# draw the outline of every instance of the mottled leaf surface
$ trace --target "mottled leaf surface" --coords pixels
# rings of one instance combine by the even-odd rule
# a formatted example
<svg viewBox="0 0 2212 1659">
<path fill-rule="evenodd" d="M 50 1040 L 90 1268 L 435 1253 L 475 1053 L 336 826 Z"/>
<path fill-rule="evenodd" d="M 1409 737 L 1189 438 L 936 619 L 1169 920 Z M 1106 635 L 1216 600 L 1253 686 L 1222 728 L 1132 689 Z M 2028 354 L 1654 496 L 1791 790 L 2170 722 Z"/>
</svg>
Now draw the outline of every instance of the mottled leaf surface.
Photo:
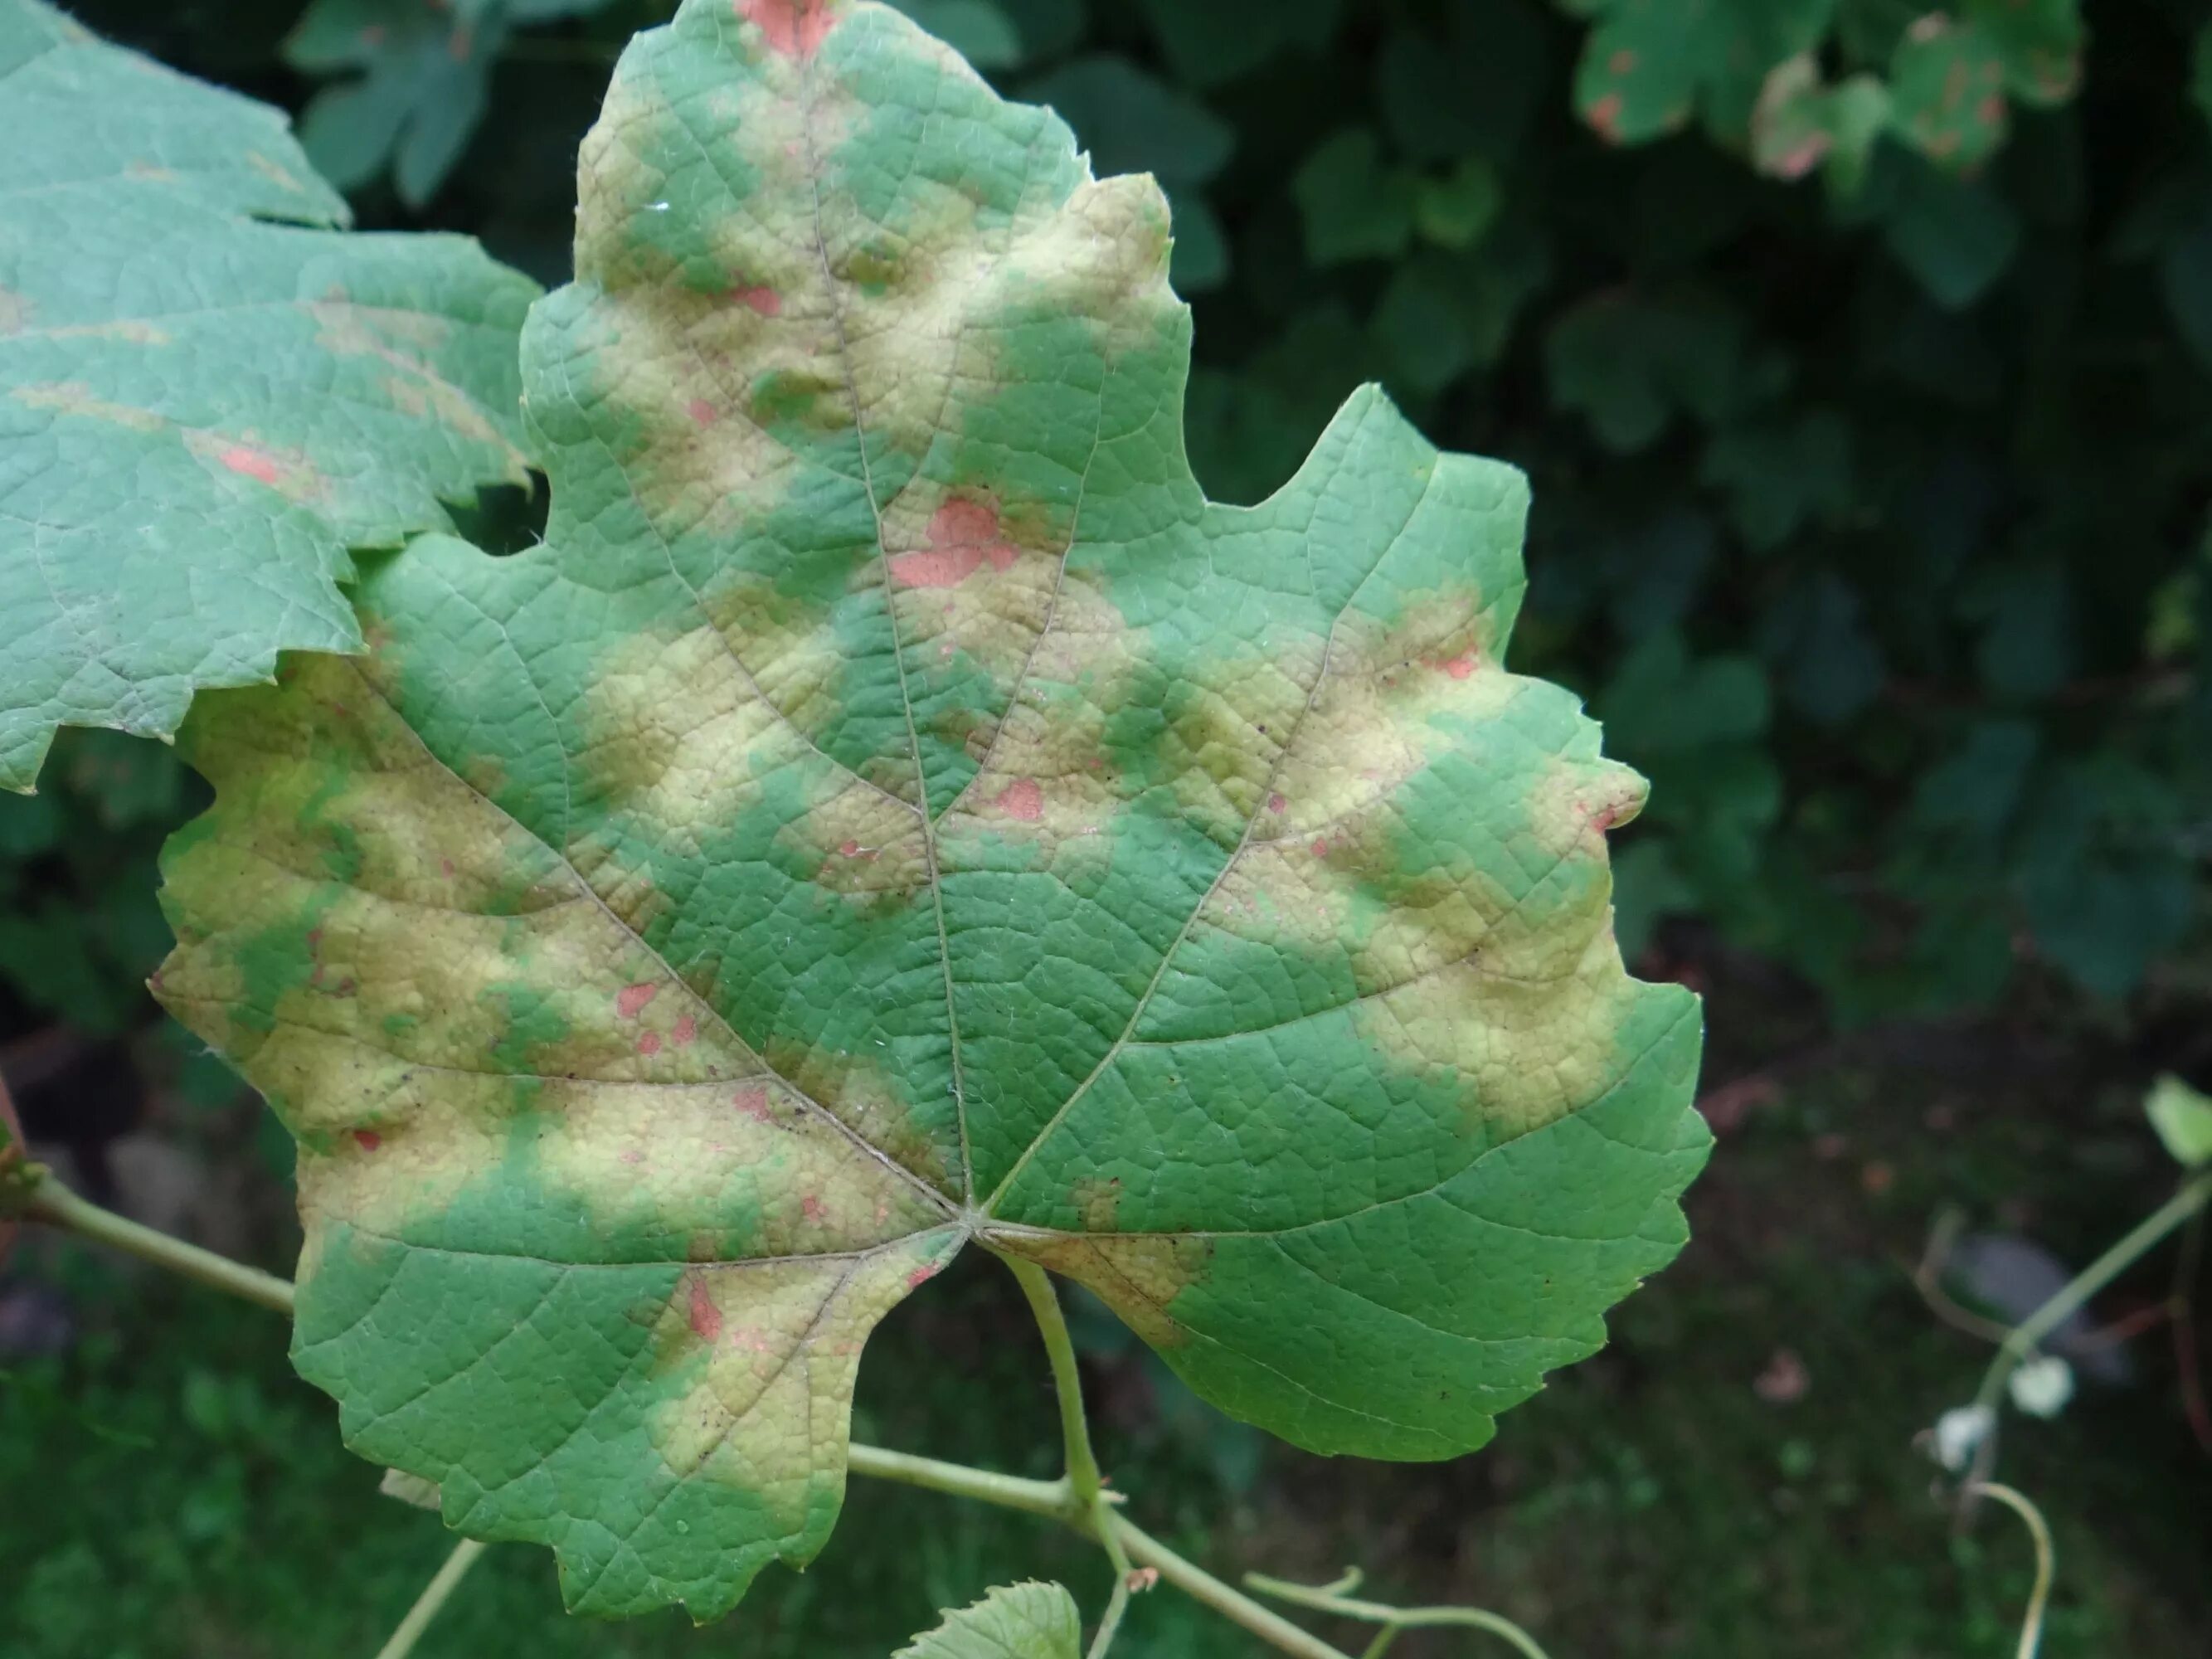
<svg viewBox="0 0 2212 1659">
<path fill-rule="evenodd" d="M 1096 1290 L 1206 1399 L 1316 1451 L 1437 1459 L 1483 1444 L 1498 1413 L 1602 1341 L 1601 1311 L 1674 1255 L 1706 1134 L 1689 1104 L 1700 1027 L 1688 993 L 1629 980 L 1612 939 L 1604 836 L 1643 799 L 1566 692 L 1505 672 L 1526 495 L 1512 468 L 1432 449 L 1371 388 L 1352 397 L 1281 492 L 1249 509 L 1206 501 L 1182 447 L 1190 319 L 1168 288 L 1169 218 L 1151 179 L 1092 180 L 1056 116 L 1000 100 L 962 62 L 887 9 L 698 3 L 629 48 L 582 159 L 575 282 L 533 309 L 522 349 L 528 415 L 554 484 L 546 544 L 504 560 L 434 537 L 363 575 L 367 659 L 292 658 L 283 685 L 204 699 L 186 734 L 219 799 L 168 851 L 167 1003 L 245 1069 L 297 1133 L 307 1239 L 295 1352 L 362 1454 L 438 1482 L 453 1525 L 554 1544 L 578 1607 L 726 1609 L 768 1559 L 811 1559 L 842 1502 L 850 1388 L 868 1329 L 969 1240 L 1044 1263 Z"/>
<path fill-rule="evenodd" d="M 939 1625 L 901 1650 L 893 1659 L 1079 1659 L 1080 1632 L 1079 1612 L 1069 1593 L 1058 1583 L 1029 1582 L 992 1589 L 981 1601 L 946 1614 Z"/>
<path fill-rule="evenodd" d="M 342 234 L 345 206 L 307 167 L 277 113 L 100 42 L 34 0 L 0 0 L 0 786 L 28 788 L 58 724 L 106 726 L 164 738 L 174 731 L 195 689 L 266 678 L 280 648 L 359 649 L 356 622 L 337 584 L 351 578 L 349 547 L 395 545 L 410 532 L 447 524 L 440 500 L 468 500 L 480 485 L 526 477 L 517 417 L 516 330 L 536 289 L 460 238 Z"/>
</svg>

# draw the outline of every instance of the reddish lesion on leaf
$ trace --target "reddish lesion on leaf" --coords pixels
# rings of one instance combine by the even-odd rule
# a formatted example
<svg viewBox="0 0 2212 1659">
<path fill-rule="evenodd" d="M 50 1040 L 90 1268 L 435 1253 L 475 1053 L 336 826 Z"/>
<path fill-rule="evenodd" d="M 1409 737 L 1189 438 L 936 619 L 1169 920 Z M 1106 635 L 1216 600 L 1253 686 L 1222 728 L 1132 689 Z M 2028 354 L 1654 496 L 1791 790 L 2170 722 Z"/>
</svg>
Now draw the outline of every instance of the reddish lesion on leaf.
<svg viewBox="0 0 2212 1659">
<path fill-rule="evenodd" d="M 736 0 L 737 15 L 759 27 L 770 50 L 784 56 L 807 58 L 812 55 L 831 27 L 834 0 Z"/>
<path fill-rule="evenodd" d="M 986 564 L 998 573 L 1009 569 L 1019 556 L 1019 550 L 1001 533 L 998 508 L 988 501 L 969 499 L 947 500 L 931 517 L 925 529 L 929 548 L 890 555 L 888 562 L 892 582 L 902 588 L 948 588 L 956 586 Z"/>
<path fill-rule="evenodd" d="M 1036 822 L 1042 817 L 1043 807 L 1042 787 L 1035 778 L 1024 776 L 1016 779 L 994 798 L 993 805 L 1006 816 L 1024 822 Z"/>
</svg>

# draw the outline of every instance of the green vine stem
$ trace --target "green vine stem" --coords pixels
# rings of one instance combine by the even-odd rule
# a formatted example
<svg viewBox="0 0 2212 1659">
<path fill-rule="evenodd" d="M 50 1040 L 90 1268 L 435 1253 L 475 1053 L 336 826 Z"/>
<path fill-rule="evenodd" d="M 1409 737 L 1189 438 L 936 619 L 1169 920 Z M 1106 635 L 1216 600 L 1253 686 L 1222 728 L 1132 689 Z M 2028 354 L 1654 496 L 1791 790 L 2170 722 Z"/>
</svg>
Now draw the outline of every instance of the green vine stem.
<svg viewBox="0 0 2212 1659">
<path fill-rule="evenodd" d="M 1066 1451 L 1067 1474 L 1077 1498 L 1087 1508 L 1102 1502 L 1103 1480 L 1090 1438 L 1077 1362 L 1071 1338 L 1053 1285 L 1045 1270 L 1022 1258 L 1000 1254 L 1024 1292 L 1042 1334 L 1054 1383 Z"/>
<path fill-rule="evenodd" d="M 416 1643 L 487 1547 L 481 1541 L 465 1538 L 459 1541 L 378 1654 L 375 1659 L 406 1659 L 413 1651 Z"/>
<path fill-rule="evenodd" d="M 1977 1481 L 1966 1488 L 1969 1495 L 1985 1496 L 2003 1504 L 2020 1516 L 2030 1534 L 2035 1551 L 2036 1571 L 2016 1650 L 2016 1659 L 2037 1659 L 2045 1613 L 2054 1577 L 2055 1555 L 2050 1530 L 2038 1507 L 2020 1491 L 1999 1482 Z"/>
<path fill-rule="evenodd" d="M 1134 1574 L 1127 1550 L 1113 1525 L 1101 1471 L 1090 1437 L 1077 1358 L 1057 1294 L 1048 1274 L 1034 1263 L 1012 1255 L 1000 1255 L 1023 1291 L 1043 1340 L 1057 1396 L 1065 1448 L 1066 1474 L 1073 1501 L 1089 1522 L 1092 1535 L 1107 1553 L 1114 1571 L 1113 1589 L 1088 1653 L 1088 1659 L 1104 1659 L 1126 1610 Z"/>
<path fill-rule="evenodd" d="M 1993 1412 L 2010 1374 L 2033 1352 L 2043 1340 L 2096 1293 L 2170 1233 L 2202 1211 L 2212 1196 L 2212 1170 L 2207 1170 L 2189 1179 L 2169 1200 L 2127 1233 L 2004 1338 L 1985 1373 L 1973 1403 Z M 1980 1483 L 1994 1497 L 1996 1488 Z"/>
<path fill-rule="evenodd" d="M 21 1212 L 24 1218 L 69 1230 L 191 1279 L 289 1316 L 294 1309 L 294 1288 L 289 1282 L 118 1216 L 79 1196 L 39 1164 L 27 1167 Z"/>
<path fill-rule="evenodd" d="M 1352 1598 L 1350 1594 L 1363 1582 L 1359 1569 L 1352 1568 L 1327 1586 L 1306 1586 L 1256 1573 L 1244 1575 L 1245 1585 L 1263 1595 L 1340 1616 L 1379 1624 L 1382 1626 L 1362 1659 L 1378 1659 L 1401 1630 L 1420 1627 L 1459 1626 L 1481 1630 L 1508 1643 L 1528 1659 L 1549 1659 L 1541 1647 L 1523 1628 L 1500 1615 L 1476 1608 L 1452 1606 L 1401 1607 Z"/>
<path fill-rule="evenodd" d="M 1133 1570 L 1144 1567 L 1293 1659 L 1352 1659 L 1348 1656 L 1222 1581 L 1145 1532 L 1117 1510 L 1118 1497 L 1107 1492 L 1091 1447 L 1065 1322 L 1042 1271 L 1024 1263 L 1042 1282 L 1053 1325 L 1040 1317 L 1060 1394 L 1064 1432 L 1073 1428 L 1069 1474 L 1051 1482 L 1026 1479 L 855 1443 L 848 1447 L 848 1465 L 853 1474 L 922 1488 L 1054 1520 L 1097 1541 L 1115 1564 L 1118 1600 L 1125 1605 Z M 295 1307 L 292 1283 L 125 1219 L 75 1194 L 37 1165 L 29 1167 L 24 1218 L 72 1231 L 158 1266 L 289 1316 Z M 466 1540 L 433 1581 L 378 1659 L 402 1659 L 420 1632 L 471 1565 L 482 1546 Z M 1078 1467 L 1089 1470 L 1092 1494 L 1086 1501 L 1076 1482 Z"/>
</svg>

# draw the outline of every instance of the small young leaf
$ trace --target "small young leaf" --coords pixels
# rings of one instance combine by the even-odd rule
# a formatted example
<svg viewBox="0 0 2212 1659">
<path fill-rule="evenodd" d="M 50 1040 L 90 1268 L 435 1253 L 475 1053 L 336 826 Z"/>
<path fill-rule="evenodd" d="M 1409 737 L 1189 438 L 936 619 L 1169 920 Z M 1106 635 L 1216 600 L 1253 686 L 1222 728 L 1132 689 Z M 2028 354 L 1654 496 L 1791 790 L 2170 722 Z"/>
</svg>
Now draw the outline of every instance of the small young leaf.
<svg viewBox="0 0 2212 1659">
<path fill-rule="evenodd" d="M 1320 50 L 1334 35 L 1344 0 L 1206 0 L 1200 5 L 1187 0 L 1140 0 L 1138 8 L 1146 16 L 1177 79 L 1188 85 L 1206 88 L 1234 80 L 1289 47 Z"/>
<path fill-rule="evenodd" d="M 1574 104 L 1586 123 L 1611 144 L 1638 144 L 1680 130 L 1700 112 L 1713 131 L 1735 139 L 1746 132 L 1759 91 L 1775 66 L 1820 45 L 1836 0 L 1705 0 L 1694 6 L 1674 6 L 1648 0 L 1577 0 L 1574 8 L 1598 18 L 1585 41 L 1575 79 Z"/>
<path fill-rule="evenodd" d="M 1102 173 L 1149 171 L 1167 185 L 1200 185 L 1213 178 L 1227 161 L 1235 146 L 1235 130 L 1203 105 L 1121 57 L 1095 56 L 1074 59 L 1026 86 L 1025 94 L 1049 106 L 1073 127 L 1079 143 L 1091 155 L 1095 170 Z"/>
<path fill-rule="evenodd" d="M 1417 188 L 1414 206 L 1414 225 L 1425 240 L 1450 249 L 1465 249 L 1478 242 L 1492 224 L 1503 204 L 1503 190 L 1494 168 L 1480 158 L 1470 156 L 1438 178 L 1422 179 Z"/>
<path fill-rule="evenodd" d="M 1899 46 L 1890 70 L 1893 128 L 1925 156 L 1950 168 L 1969 171 L 1987 159 L 2003 142 L 2008 125 L 2004 64 L 1997 42 L 1984 29 L 1933 11 L 1913 25 Z"/>
<path fill-rule="evenodd" d="M 1889 249 L 1932 299 L 1948 310 L 1960 310 L 1975 302 L 2003 272 L 2017 251 L 2022 234 L 2018 215 L 2005 197 L 1983 183 L 1954 178 L 1906 154 L 1892 152 L 1904 165 L 1883 219 L 1883 234 Z"/>
<path fill-rule="evenodd" d="M 1794 180 L 1822 166 L 1836 190 L 1845 197 L 1855 195 L 1863 185 L 1875 144 L 1890 115 L 1891 100 L 1887 89 L 1871 75 L 1856 75 L 1832 87 L 1822 83 L 1814 56 L 1803 52 L 1777 65 L 1767 76 L 1753 112 L 1750 130 L 1752 161 L 1758 172 Z"/>
<path fill-rule="evenodd" d="M 2191 1168 L 2212 1160 L 2212 1099 L 2174 1075 L 2160 1076 L 2145 1099 L 2145 1112 L 2166 1149 L 2184 1167 Z"/>
<path fill-rule="evenodd" d="M 309 171 L 276 113 L 99 42 L 34 0 L 0 0 L 0 787 L 28 788 L 58 724 L 96 725 L 167 737 L 196 688 L 265 679 L 279 648 L 359 649 L 356 621 L 336 585 L 352 575 L 348 547 L 387 546 L 447 520 L 440 499 L 467 500 L 480 485 L 527 477 L 519 445 L 515 333 L 535 288 L 455 237 L 341 236 L 345 206 Z"/>
<path fill-rule="evenodd" d="M 1743 315 L 1728 303 L 1699 289 L 1654 295 L 1620 290 L 1600 292 L 1557 319 L 1545 343 L 1547 379 L 1554 406 L 1583 413 L 1600 444 L 1618 453 L 1632 453 L 1656 442 L 1680 412 L 1715 424 L 1757 404 L 1779 386 L 1780 371 L 1772 362 L 1753 349 Z"/>
<path fill-rule="evenodd" d="M 1207 502 L 1182 453 L 1190 319 L 1166 283 L 1170 222 L 1153 180 L 1091 179 L 1056 116 L 1000 100 L 963 62 L 880 5 L 694 0 L 627 51 L 582 158 L 574 283 L 538 305 L 523 336 L 527 409 L 554 486 L 545 543 L 503 559 L 427 537 L 363 579 L 368 659 L 290 658 L 283 684 L 207 699 L 185 738 L 218 799 L 167 850 L 166 900 L 179 938 L 159 994 L 264 1091 L 300 1140 L 299 1369 L 336 1396 L 353 1447 L 439 1484 L 447 1521 L 476 1534 L 550 1542 L 579 1609 L 728 1608 L 766 1561 L 811 1559 L 842 1503 L 851 1385 L 871 1328 L 970 1239 L 1088 1285 L 1209 1401 L 1316 1451 L 1436 1459 L 1484 1444 L 1498 1413 L 1603 1340 L 1602 1311 L 1673 1256 L 1707 1137 L 1690 1103 L 1700 1030 L 1693 996 L 1628 979 L 1611 937 L 1604 835 L 1644 798 L 1566 692 L 1507 673 L 1526 486 L 1512 468 L 1429 447 L 1372 387 L 1344 404 L 1295 478 L 1255 508 Z"/>
<path fill-rule="evenodd" d="M 1374 133 L 1364 128 L 1348 128 L 1330 137 L 1309 156 L 1292 179 L 1291 191 L 1300 210 L 1308 258 L 1318 267 L 1370 258 L 1391 258 L 1403 252 L 1412 238 L 1416 198 L 1416 179 L 1410 171 L 1387 164 Z"/>
<path fill-rule="evenodd" d="M 1079 1614 L 1072 1596 L 1060 1584 L 1030 1582 L 992 1589 L 982 1600 L 965 1608 L 945 1613 L 940 1624 L 900 1650 L 892 1659 L 1079 1659 L 1080 1635 Z"/>
<path fill-rule="evenodd" d="M 342 189 L 356 189 L 389 168 L 401 201 L 418 209 L 434 197 L 480 125 L 487 104 L 491 70 L 514 26 L 583 15 L 604 9 L 610 0 L 313 0 L 284 43 L 283 57 L 293 68 L 314 76 L 358 70 L 358 78 L 326 87 L 311 100 L 301 119 L 301 141 L 315 167 Z M 939 0 L 942 4 L 981 6 L 985 0 Z"/>
<path fill-rule="evenodd" d="M 1015 25 L 992 0 L 893 0 L 898 9 L 958 52 L 976 67 L 988 70 L 1012 68 L 1024 60 L 1024 45 Z"/>
</svg>

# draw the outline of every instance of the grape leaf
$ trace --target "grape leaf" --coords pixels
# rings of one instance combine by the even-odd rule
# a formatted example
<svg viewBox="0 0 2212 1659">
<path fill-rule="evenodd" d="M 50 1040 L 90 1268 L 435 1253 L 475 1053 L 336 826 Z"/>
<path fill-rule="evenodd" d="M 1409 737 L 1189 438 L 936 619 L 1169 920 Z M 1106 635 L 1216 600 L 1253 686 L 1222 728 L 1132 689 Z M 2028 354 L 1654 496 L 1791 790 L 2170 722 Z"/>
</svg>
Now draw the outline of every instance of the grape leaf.
<svg viewBox="0 0 2212 1659">
<path fill-rule="evenodd" d="M 1069 1593 L 1060 1584 L 1029 1582 L 992 1589 L 982 1600 L 963 1609 L 946 1613 L 938 1627 L 916 1638 L 893 1659 L 1079 1659 L 1080 1632 L 1079 1612 Z"/>
<path fill-rule="evenodd" d="M 29 788 L 58 724 L 106 726 L 166 738 L 196 688 L 265 679 L 279 648 L 359 649 L 356 622 L 335 584 L 351 578 L 348 547 L 395 544 L 409 532 L 447 523 L 439 500 L 471 498 L 479 485 L 526 478 L 517 430 L 515 334 L 535 288 L 459 238 L 340 235 L 345 207 L 306 167 L 279 114 L 97 41 L 34 0 L 0 2 L 0 786 Z"/>
<path fill-rule="evenodd" d="M 2166 1150 L 2185 1169 L 2212 1162 L 2212 1099 L 2170 1073 L 2159 1078 L 2145 1097 L 2144 1110 Z M 5 1094 L 0 1094 L 0 1110 L 5 1108 Z M 0 1125 L 0 1134 L 4 1134 L 4 1125 Z"/>
<path fill-rule="evenodd" d="M 2070 98 L 2079 85 L 2083 27 L 2077 0 L 1966 0 L 1961 17 L 1932 10 L 1912 23 L 1898 44 L 1890 66 L 1893 131 L 1931 159 L 1957 170 L 1972 171 L 2002 145 L 2009 128 L 2009 96 L 2035 107 L 2050 107 Z"/>
<path fill-rule="evenodd" d="M 1698 112 L 1715 133 L 1738 138 L 1747 131 L 1761 85 L 1775 65 L 1819 46 L 1826 32 L 1836 0 L 1706 0 L 1688 8 L 1658 0 L 1566 0 L 1570 10 L 1595 18 L 1576 70 L 1573 102 L 1584 121 L 1609 143 L 1638 144 L 1681 129 Z"/>
<path fill-rule="evenodd" d="M 1836 190 L 1848 198 L 1863 187 L 1874 149 L 1890 117 L 1890 94 L 1873 75 L 1856 74 L 1832 86 L 1824 83 L 1814 56 L 1802 52 L 1776 65 L 1767 75 L 1752 112 L 1749 131 L 1751 160 L 1756 171 L 1787 179 L 1799 179 L 1817 167 L 1824 167 Z"/>
<path fill-rule="evenodd" d="M 1514 469 L 1428 447 L 1372 387 L 1351 398 L 1295 478 L 1258 507 L 1207 503 L 1182 447 L 1190 318 L 1167 287 L 1168 214 L 1151 179 L 1092 180 L 1056 116 L 1000 100 L 957 58 L 884 7 L 695 1 L 629 48 L 582 157 L 574 283 L 535 307 L 522 339 L 527 413 L 554 486 L 545 544 L 501 560 L 434 536 L 364 572 L 368 658 L 289 657 L 280 684 L 202 699 L 185 739 L 218 798 L 164 855 L 177 948 L 156 990 L 265 1092 L 301 1142 L 298 1369 L 337 1397 L 351 1446 L 440 1485 L 447 1521 L 474 1535 L 552 1543 L 575 1607 L 727 1609 L 768 1559 L 811 1559 L 842 1503 L 851 1384 L 867 1331 L 970 1239 L 1091 1287 L 1209 1401 L 1316 1451 L 1437 1459 L 1485 1443 L 1497 1414 L 1602 1341 L 1601 1312 L 1680 1248 L 1679 1197 L 1709 1144 L 1690 1102 L 1700 1030 L 1693 996 L 1627 978 L 1611 937 L 1604 835 L 1643 799 L 1567 692 L 1506 673 L 1526 489 Z"/>
<path fill-rule="evenodd" d="M 301 142 L 314 166 L 331 182 L 346 190 L 364 185 L 390 167 L 401 201 L 418 208 L 435 195 L 480 125 L 488 100 L 491 72 L 513 27 L 590 15 L 605 8 L 609 0 L 311 0 L 283 47 L 286 63 L 310 76 L 360 73 L 324 88 L 310 102 L 301 120 Z"/>
</svg>

